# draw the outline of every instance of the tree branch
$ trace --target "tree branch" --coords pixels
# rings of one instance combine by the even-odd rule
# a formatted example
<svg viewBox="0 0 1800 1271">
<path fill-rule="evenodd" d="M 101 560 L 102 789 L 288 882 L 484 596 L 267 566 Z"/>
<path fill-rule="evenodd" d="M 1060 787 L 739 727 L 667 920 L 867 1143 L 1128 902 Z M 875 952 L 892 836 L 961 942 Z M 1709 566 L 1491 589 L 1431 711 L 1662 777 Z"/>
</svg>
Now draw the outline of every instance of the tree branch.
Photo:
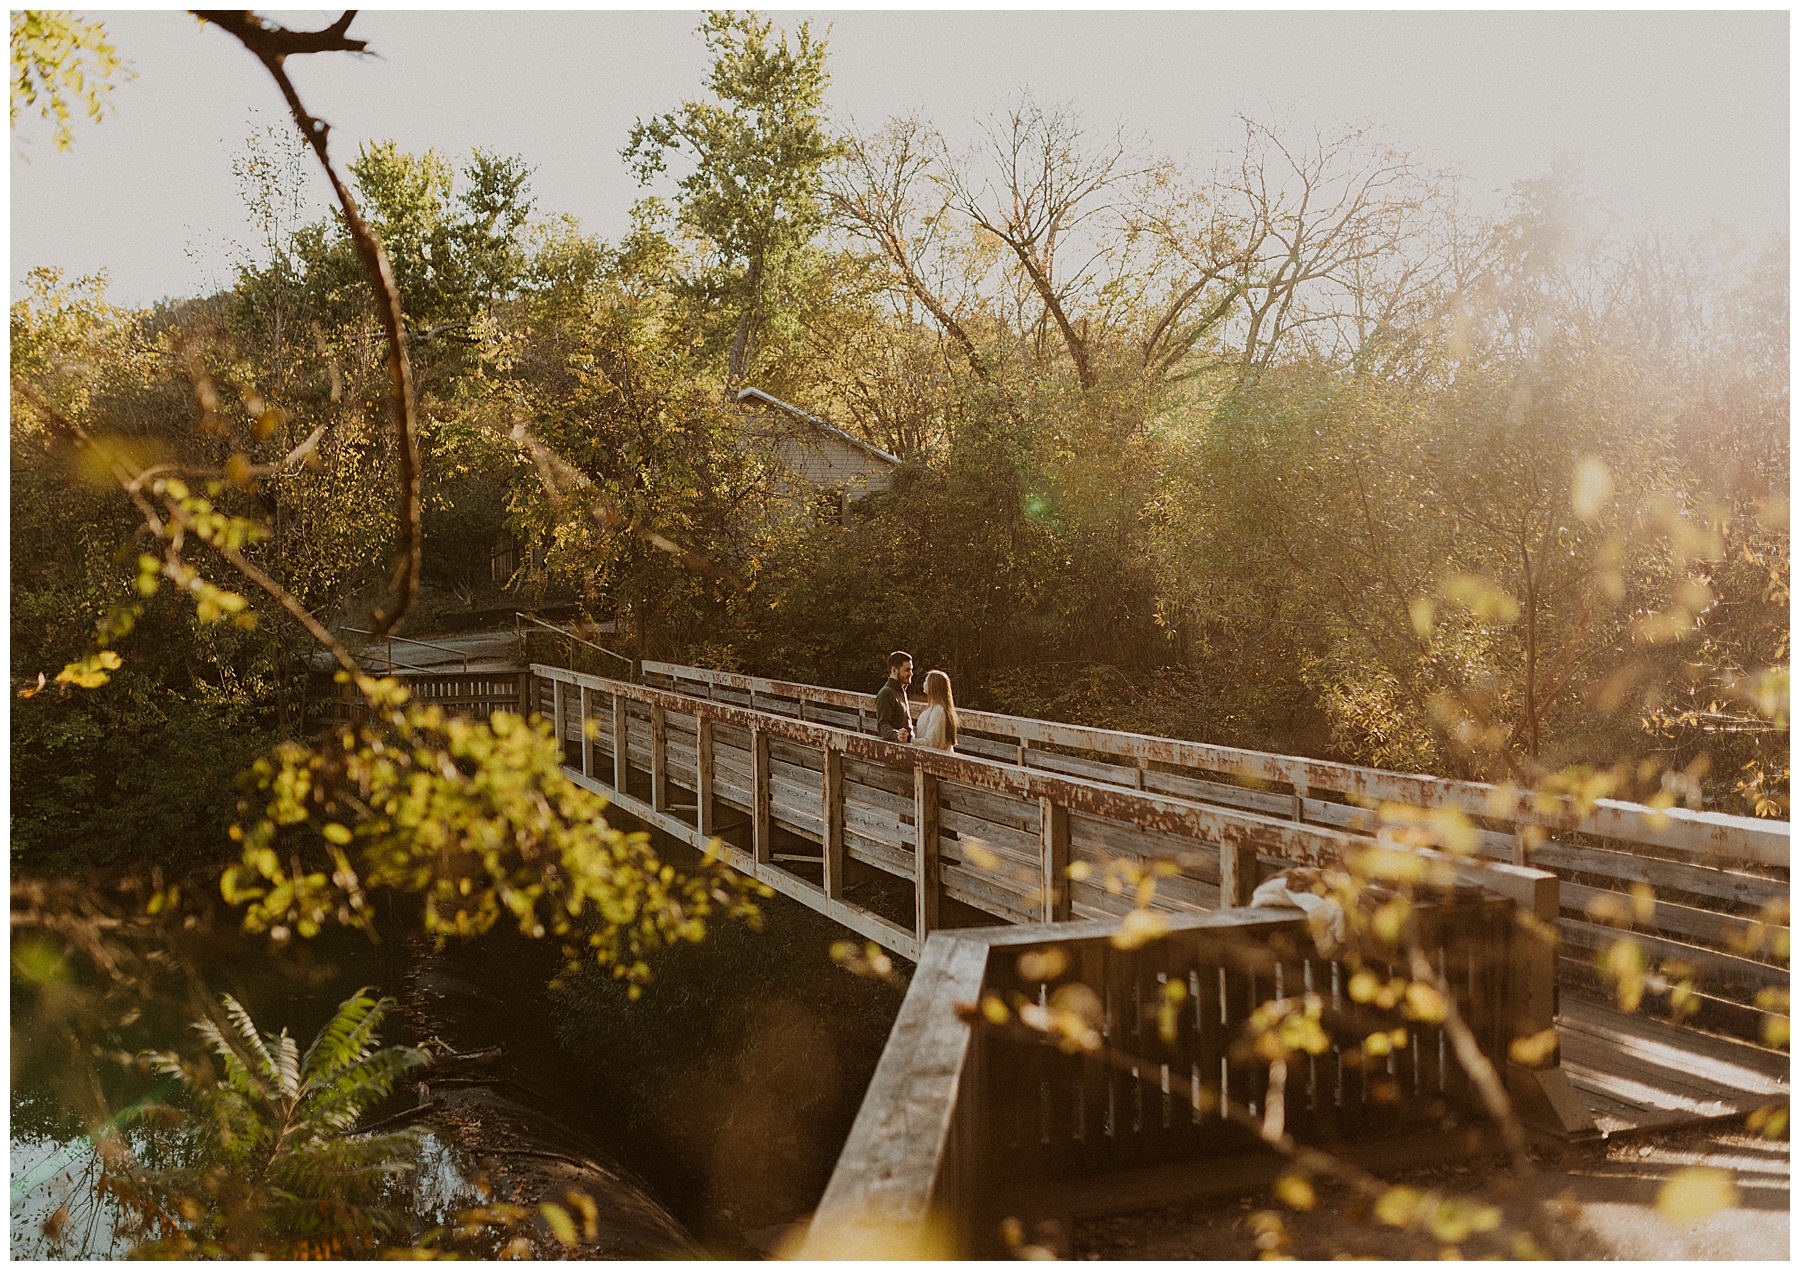
<svg viewBox="0 0 1800 1271">
<path fill-rule="evenodd" d="M 379 240 L 363 221 L 354 198 L 335 167 L 328 152 L 329 125 L 307 112 L 286 72 L 283 61 L 288 55 L 331 51 L 366 52 L 366 42 L 345 35 L 356 11 L 348 10 L 328 28 L 313 32 L 294 32 L 247 11 L 194 11 L 197 15 L 237 38 L 264 66 L 279 87 L 299 129 L 317 155 L 339 202 L 347 229 L 370 282 L 387 340 L 390 414 L 396 433 L 400 491 L 396 520 L 401 551 L 389 583 L 395 594 L 393 608 L 375 612 L 372 623 L 376 636 L 396 630 L 417 601 L 422 551 L 421 494 L 422 475 L 414 390 L 406 347 L 401 301 L 389 261 Z"/>
</svg>

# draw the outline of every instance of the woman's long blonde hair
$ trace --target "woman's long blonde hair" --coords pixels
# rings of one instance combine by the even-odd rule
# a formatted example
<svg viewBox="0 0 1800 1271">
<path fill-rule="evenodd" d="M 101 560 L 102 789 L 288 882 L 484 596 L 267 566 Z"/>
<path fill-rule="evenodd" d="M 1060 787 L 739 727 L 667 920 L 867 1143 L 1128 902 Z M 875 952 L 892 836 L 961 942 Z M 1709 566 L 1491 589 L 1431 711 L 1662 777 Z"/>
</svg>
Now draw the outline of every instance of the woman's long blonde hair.
<svg viewBox="0 0 1800 1271">
<path fill-rule="evenodd" d="M 924 695 L 928 703 L 941 706 L 944 711 L 946 728 L 945 735 L 946 744 L 952 746 L 956 743 L 958 730 L 956 713 L 950 680 L 945 672 L 934 669 L 927 674 L 923 687 Z"/>
</svg>

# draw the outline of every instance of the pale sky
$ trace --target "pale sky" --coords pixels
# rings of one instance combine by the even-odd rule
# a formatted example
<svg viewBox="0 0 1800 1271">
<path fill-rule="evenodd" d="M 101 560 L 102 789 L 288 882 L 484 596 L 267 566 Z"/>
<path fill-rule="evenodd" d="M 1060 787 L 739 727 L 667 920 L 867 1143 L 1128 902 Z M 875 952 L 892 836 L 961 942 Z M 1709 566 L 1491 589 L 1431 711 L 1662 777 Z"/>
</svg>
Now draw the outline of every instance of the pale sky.
<svg viewBox="0 0 1800 1271">
<path fill-rule="evenodd" d="M 1789 19 L 1786 12 L 1001 12 L 772 11 L 780 25 L 831 24 L 829 108 L 837 124 L 873 128 L 895 113 L 920 112 L 956 141 L 1027 88 L 1041 101 L 1066 103 L 1098 133 L 1121 126 L 1161 152 L 1206 168 L 1239 139 L 1238 112 L 1307 129 L 1371 123 L 1384 138 L 1462 172 L 1491 208 L 1515 181 L 1543 175 L 1561 154 L 1574 158 L 1590 193 L 1630 224 L 1651 221 L 1678 235 L 1721 223 L 1758 242 L 1789 221 Z M 380 58 L 334 54 L 294 59 L 289 65 L 307 107 L 333 124 L 333 153 L 347 161 L 363 140 L 391 138 L 410 151 L 432 148 L 459 162 L 473 145 L 526 158 L 540 213 L 574 213 L 588 230 L 615 239 L 638 191 L 618 157 L 632 123 L 699 94 L 706 61 L 695 12 L 363 11 L 351 27 Z M 14 129 L 10 200 L 13 297 L 29 267 L 52 264 L 77 275 L 106 269 L 118 304 L 206 293 L 231 281 L 232 243 L 251 238 L 230 165 L 254 125 L 286 119 L 273 82 L 236 42 L 179 11 L 81 12 L 103 18 L 138 77 L 113 92 L 114 113 L 102 123 L 78 122 L 73 151 L 56 153 L 42 124 L 25 119 Z M 335 14 L 270 11 L 291 26 L 324 26 Z"/>
</svg>

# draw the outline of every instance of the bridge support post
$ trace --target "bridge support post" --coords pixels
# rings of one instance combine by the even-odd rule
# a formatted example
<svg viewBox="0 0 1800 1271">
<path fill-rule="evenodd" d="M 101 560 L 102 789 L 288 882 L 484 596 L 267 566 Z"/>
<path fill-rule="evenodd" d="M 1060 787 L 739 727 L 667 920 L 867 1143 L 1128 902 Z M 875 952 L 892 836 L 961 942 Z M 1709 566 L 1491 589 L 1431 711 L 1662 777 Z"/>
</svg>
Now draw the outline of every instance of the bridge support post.
<svg viewBox="0 0 1800 1271">
<path fill-rule="evenodd" d="M 556 742 L 559 763 L 566 762 L 566 755 L 563 721 L 564 684 L 559 680 L 552 680 L 553 732 Z"/>
<path fill-rule="evenodd" d="M 1239 843 L 1221 843 L 1220 848 L 1220 909 L 1249 906 L 1259 881 L 1257 856 L 1254 847 Z"/>
<path fill-rule="evenodd" d="M 1040 819 L 1042 920 L 1046 922 L 1064 921 L 1070 917 L 1070 891 L 1068 873 L 1070 858 L 1070 842 L 1068 809 L 1047 797 L 1040 797 Z M 1026 747 L 1021 742 L 1021 756 Z"/>
<path fill-rule="evenodd" d="M 752 808 L 752 843 L 754 860 L 759 864 L 772 863 L 770 768 L 769 737 L 763 729 L 752 727 L 751 732 L 751 744 L 753 773 Z"/>
<path fill-rule="evenodd" d="M 840 751 L 825 746 L 822 750 L 822 829 L 823 887 L 828 900 L 843 899 L 845 855 L 843 755 Z"/>
<path fill-rule="evenodd" d="M 662 812 L 668 809 L 666 714 L 664 706 L 657 704 L 652 706 L 651 721 L 651 784 L 652 806 L 655 811 Z"/>
<path fill-rule="evenodd" d="M 704 839 L 711 839 L 716 833 L 716 821 L 714 801 L 714 736 L 712 719 L 701 715 L 697 718 L 696 749 L 696 802 L 697 832 Z"/>
<path fill-rule="evenodd" d="M 579 721 L 581 736 L 580 744 L 581 764 L 581 771 L 584 776 L 594 776 L 594 743 L 590 729 L 591 717 L 589 688 L 583 684 L 578 690 Z"/>
<path fill-rule="evenodd" d="M 916 937 L 922 950 L 929 934 L 939 926 L 940 874 L 940 819 L 937 779 L 920 768 L 915 768 L 915 804 L 914 809 L 915 851 Z"/>
<path fill-rule="evenodd" d="M 629 768 L 629 741 L 627 700 L 623 695 L 615 693 L 613 697 L 612 722 L 613 734 L 613 788 L 621 794 L 629 794 L 628 780 Z"/>
</svg>

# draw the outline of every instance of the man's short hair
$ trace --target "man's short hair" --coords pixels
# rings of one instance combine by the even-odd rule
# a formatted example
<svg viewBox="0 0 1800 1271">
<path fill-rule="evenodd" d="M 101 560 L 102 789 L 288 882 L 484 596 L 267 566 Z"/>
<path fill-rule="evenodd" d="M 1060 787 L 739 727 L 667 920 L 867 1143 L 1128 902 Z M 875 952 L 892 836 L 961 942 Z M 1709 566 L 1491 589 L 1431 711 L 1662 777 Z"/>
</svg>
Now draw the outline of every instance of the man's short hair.
<svg viewBox="0 0 1800 1271">
<path fill-rule="evenodd" d="M 897 650 L 889 654 L 888 663 L 890 671 L 897 670 L 906 663 L 912 661 L 912 655 L 906 651 Z"/>
</svg>

